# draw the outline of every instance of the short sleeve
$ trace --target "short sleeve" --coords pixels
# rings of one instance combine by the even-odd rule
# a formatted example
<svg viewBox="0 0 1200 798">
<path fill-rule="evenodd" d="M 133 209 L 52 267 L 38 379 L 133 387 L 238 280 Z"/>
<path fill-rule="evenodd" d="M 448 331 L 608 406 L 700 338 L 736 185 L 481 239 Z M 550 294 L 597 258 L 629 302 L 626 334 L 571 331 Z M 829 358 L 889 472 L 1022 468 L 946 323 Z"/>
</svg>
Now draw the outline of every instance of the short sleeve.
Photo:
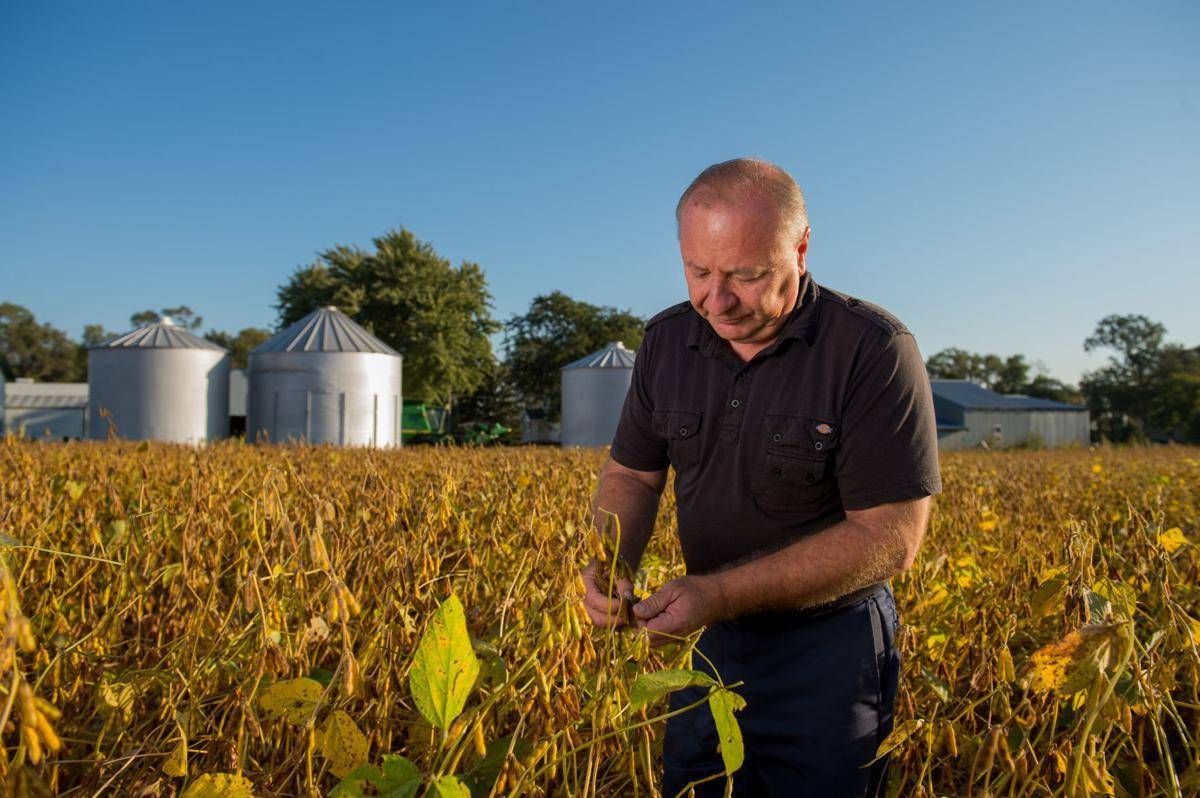
<svg viewBox="0 0 1200 798">
<path fill-rule="evenodd" d="M 619 464 L 638 471 L 658 471 L 668 468 L 667 441 L 655 433 L 652 427 L 654 404 L 648 387 L 649 383 L 651 336 L 646 335 L 636 353 L 631 383 L 626 395 L 609 455 Z"/>
<path fill-rule="evenodd" d="M 841 420 L 841 435 L 836 460 L 835 474 L 844 509 L 854 510 L 941 493 L 936 421 L 929 378 L 915 339 L 909 332 L 897 332 L 882 343 L 881 351 L 868 358 L 862 368 L 851 378 Z"/>
</svg>

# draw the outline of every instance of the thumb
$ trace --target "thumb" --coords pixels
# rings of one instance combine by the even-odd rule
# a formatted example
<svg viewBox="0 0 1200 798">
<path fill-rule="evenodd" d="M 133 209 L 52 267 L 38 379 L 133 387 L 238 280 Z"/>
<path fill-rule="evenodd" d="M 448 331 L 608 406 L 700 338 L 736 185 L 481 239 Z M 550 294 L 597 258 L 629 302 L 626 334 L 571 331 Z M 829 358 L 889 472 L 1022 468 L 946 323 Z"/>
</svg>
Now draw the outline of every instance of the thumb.
<svg viewBox="0 0 1200 798">
<path fill-rule="evenodd" d="M 668 584 L 659 591 L 645 598 L 633 606 L 632 610 L 636 617 L 643 620 L 654 617 L 662 612 L 673 600 L 674 592 L 673 587 Z"/>
</svg>

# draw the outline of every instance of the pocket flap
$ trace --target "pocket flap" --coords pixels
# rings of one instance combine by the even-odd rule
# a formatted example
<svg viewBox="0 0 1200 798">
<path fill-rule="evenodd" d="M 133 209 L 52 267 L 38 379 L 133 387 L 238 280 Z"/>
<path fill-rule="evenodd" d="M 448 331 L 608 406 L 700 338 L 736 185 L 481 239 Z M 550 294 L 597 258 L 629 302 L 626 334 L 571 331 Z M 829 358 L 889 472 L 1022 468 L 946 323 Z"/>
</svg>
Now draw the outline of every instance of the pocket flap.
<svg viewBox="0 0 1200 798">
<path fill-rule="evenodd" d="M 773 482 L 794 485 L 812 485 L 824 477 L 827 461 L 823 458 L 813 458 L 776 451 L 768 451 L 765 460 L 766 469 L 763 478 L 769 483 Z"/>
<path fill-rule="evenodd" d="M 695 437 L 700 429 L 702 418 L 702 413 L 698 411 L 670 410 L 666 411 L 654 411 L 653 420 L 656 433 L 665 438 L 670 439 L 683 440 Z"/>
<path fill-rule="evenodd" d="M 840 425 L 837 421 L 809 415 L 791 414 L 767 414 L 764 418 L 764 429 L 769 444 L 801 447 L 806 450 L 824 453 L 836 448 L 839 439 Z"/>
</svg>

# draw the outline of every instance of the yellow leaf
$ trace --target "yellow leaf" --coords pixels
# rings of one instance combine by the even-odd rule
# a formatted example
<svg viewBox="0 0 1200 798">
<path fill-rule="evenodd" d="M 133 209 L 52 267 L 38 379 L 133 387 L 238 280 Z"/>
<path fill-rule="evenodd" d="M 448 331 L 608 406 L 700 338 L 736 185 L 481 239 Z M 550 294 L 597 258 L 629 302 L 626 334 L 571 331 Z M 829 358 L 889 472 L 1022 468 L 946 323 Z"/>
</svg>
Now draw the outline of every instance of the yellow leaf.
<svg viewBox="0 0 1200 798">
<path fill-rule="evenodd" d="M 1200 621 L 1192 617 L 1188 616 L 1189 630 L 1192 643 L 1197 646 L 1200 646 Z"/>
<path fill-rule="evenodd" d="M 1170 553 L 1175 551 L 1190 542 L 1179 527 L 1174 527 L 1158 534 L 1158 543 L 1164 550 Z"/>
<path fill-rule="evenodd" d="M 101 700 L 106 707 L 120 713 L 126 722 L 131 720 L 133 711 L 134 691 L 133 687 L 127 683 L 117 682 L 106 682 L 100 686 L 99 692 Z"/>
<path fill-rule="evenodd" d="M 1109 646 L 1112 636 L 1112 626 L 1084 626 L 1069 633 L 1064 639 L 1043 647 L 1033 654 L 1030 661 L 1031 671 L 1030 684 L 1035 691 L 1044 692 L 1054 691 L 1062 696 L 1068 696 L 1086 687 L 1098 668 L 1106 664 Z"/>
<path fill-rule="evenodd" d="M 1109 601 L 1117 615 L 1124 618 L 1131 619 L 1135 614 L 1137 602 L 1137 594 L 1135 589 L 1124 583 L 1104 578 L 1095 583 L 1092 590 Z"/>
<path fill-rule="evenodd" d="M 163 771 L 168 775 L 174 777 L 185 777 L 187 774 L 188 752 L 186 737 L 181 734 L 180 740 L 174 751 L 165 760 L 162 767 Z"/>
<path fill-rule="evenodd" d="M 339 778 L 344 778 L 352 771 L 368 762 L 368 741 L 351 717 L 345 711 L 337 710 L 330 714 L 320 731 L 319 742 L 322 755 L 329 760 L 331 772 Z"/>
<path fill-rule="evenodd" d="M 906 720 L 895 727 L 879 745 L 873 761 L 877 760 L 889 754 L 900 746 L 913 734 L 925 725 L 925 720 L 919 718 Z"/>
<path fill-rule="evenodd" d="M 307 677 L 275 682 L 265 689 L 259 697 L 259 706 L 273 717 L 285 719 L 287 722 L 298 725 L 306 723 L 316 706 L 324 690 L 320 683 Z"/>
<path fill-rule="evenodd" d="M 978 525 L 979 530 L 983 532 L 989 532 L 994 530 L 998 527 L 999 518 L 996 513 L 986 508 L 982 513 L 982 517 Z"/>
<path fill-rule="evenodd" d="M 1092 473 L 1097 474 L 1101 473 L 1103 470 L 1102 466 L 1098 463 L 1092 465 L 1091 469 Z"/>
<path fill-rule="evenodd" d="M 1105 766 L 1090 757 L 1086 757 L 1083 761 L 1083 771 L 1085 779 L 1084 785 L 1088 795 L 1103 796 L 1111 796 L 1115 794 L 1115 785 L 1112 777 Z"/>
<path fill-rule="evenodd" d="M 242 776 L 231 774 L 204 774 L 191 783 L 180 798 L 255 798 L 252 784 Z"/>
</svg>

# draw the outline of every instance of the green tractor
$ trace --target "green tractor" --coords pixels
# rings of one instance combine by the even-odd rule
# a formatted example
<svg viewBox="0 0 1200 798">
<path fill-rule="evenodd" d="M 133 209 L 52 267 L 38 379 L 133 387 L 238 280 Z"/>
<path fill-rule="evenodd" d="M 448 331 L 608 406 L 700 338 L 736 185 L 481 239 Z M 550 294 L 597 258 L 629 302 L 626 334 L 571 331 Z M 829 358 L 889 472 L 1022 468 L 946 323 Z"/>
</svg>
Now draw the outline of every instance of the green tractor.
<svg viewBox="0 0 1200 798">
<path fill-rule="evenodd" d="M 402 445 L 421 443 L 439 443 L 447 436 L 446 426 L 449 416 L 448 408 L 413 399 L 403 399 L 401 426 Z"/>
<path fill-rule="evenodd" d="M 476 422 L 466 426 L 456 435 L 448 429 L 450 417 L 449 408 L 415 399 L 405 399 L 403 403 L 402 418 L 402 445 L 429 443 L 433 444 L 455 442 L 466 445 L 489 445 L 497 442 L 511 430 L 507 427 L 498 423 Z"/>
</svg>

